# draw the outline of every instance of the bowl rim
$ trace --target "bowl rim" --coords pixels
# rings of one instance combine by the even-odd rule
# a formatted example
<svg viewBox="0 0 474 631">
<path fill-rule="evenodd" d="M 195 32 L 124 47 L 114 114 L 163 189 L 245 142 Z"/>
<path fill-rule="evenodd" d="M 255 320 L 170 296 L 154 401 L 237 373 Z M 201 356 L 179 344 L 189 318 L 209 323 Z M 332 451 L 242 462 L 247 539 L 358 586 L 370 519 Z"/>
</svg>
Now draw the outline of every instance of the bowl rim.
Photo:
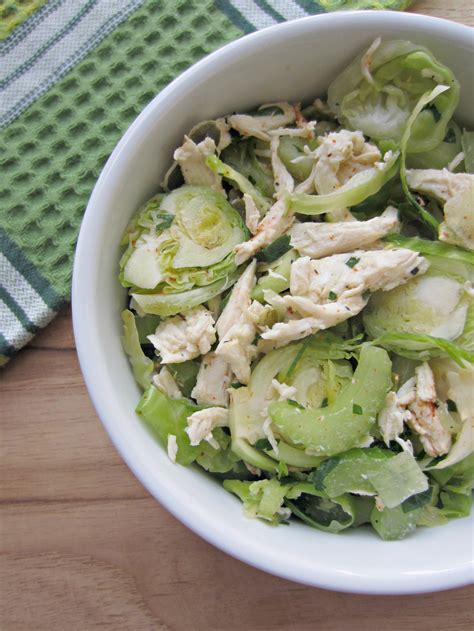
<svg viewBox="0 0 474 631">
<path fill-rule="evenodd" d="M 185 83 L 196 84 L 201 76 L 206 74 L 209 66 L 224 66 L 235 54 L 253 47 L 258 48 L 277 33 L 312 29 L 315 23 L 320 28 L 341 23 L 348 18 L 368 24 L 376 24 L 385 20 L 397 20 L 400 28 L 407 23 L 419 26 L 422 33 L 428 24 L 430 34 L 443 34 L 460 40 L 471 48 L 473 44 L 473 29 L 465 25 L 435 17 L 403 12 L 373 10 L 369 11 L 344 11 L 310 16 L 278 24 L 246 35 L 223 46 L 191 66 L 160 91 L 133 121 L 115 147 L 102 170 L 93 190 L 82 221 L 74 259 L 72 287 L 72 309 L 74 334 L 79 361 L 88 392 L 97 413 L 113 444 L 127 465 L 151 495 L 177 519 L 195 533 L 225 553 L 265 572 L 302 584 L 349 593 L 381 595 L 396 595 L 432 592 L 468 585 L 473 579 L 473 571 L 471 563 L 416 577 L 407 576 L 403 582 L 399 574 L 390 578 L 366 574 L 357 577 L 358 581 L 354 581 L 354 575 L 327 567 L 319 568 L 318 576 L 302 576 L 295 567 L 285 567 L 267 553 L 263 553 L 249 542 L 228 540 L 223 530 L 216 527 L 207 514 L 205 519 L 197 510 L 180 504 L 164 485 L 158 489 L 147 468 L 129 449 L 125 437 L 118 431 L 111 418 L 107 403 L 95 378 L 97 361 L 101 355 L 98 344 L 91 350 L 90 335 L 91 331 L 86 302 L 80 298 L 87 292 L 87 275 L 82 273 L 90 256 L 89 232 L 94 229 L 101 200 L 107 193 L 109 177 L 128 150 L 129 146 L 140 141 L 146 133 L 146 121 L 156 115 L 156 110 L 165 107 Z"/>
</svg>

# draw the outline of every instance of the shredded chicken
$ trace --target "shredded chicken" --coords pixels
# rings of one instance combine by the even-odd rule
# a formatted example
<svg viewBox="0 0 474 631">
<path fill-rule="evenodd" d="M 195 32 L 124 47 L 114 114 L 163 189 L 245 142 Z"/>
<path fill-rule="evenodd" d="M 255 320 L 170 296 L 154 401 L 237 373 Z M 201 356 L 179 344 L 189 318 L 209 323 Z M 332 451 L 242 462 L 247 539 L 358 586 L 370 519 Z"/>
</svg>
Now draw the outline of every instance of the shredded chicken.
<svg viewBox="0 0 474 631">
<path fill-rule="evenodd" d="M 301 339 L 318 331 L 329 328 L 355 315 L 361 311 L 365 305 L 367 301 L 357 296 L 344 304 L 337 303 L 320 305 L 313 305 L 312 311 L 314 315 L 297 319 L 291 319 L 286 322 L 280 322 L 263 332 L 261 336 L 265 342 L 272 342 L 272 344 L 259 344 L 259 350 L 262 352 L 267 352 L 272 348 L 283 346 L 294 340 Z M 309 307 L 311 302 L 308 298 L 305 306 Z M 288 304 L 285 297 L 280 300 L 285 300 L 285 304 Z"/>
<path fill-rule="evenodd" d="M 268 411 L 265 409 L 261 414 L 264 419 L 262 427 L 263 433 L 264 433 L 272 448 L 277 456 L 279 452 L 278 444 L 274 434 L 271 426 L 272 420 L 268 415 Z"/>
<path fill-rule="evenodd" d="M 208 186 L 219 192 L 223 192 L 221 176 L 215 173 L 207 166 L 206 161 L 207 157 L 216 153 L 216 146 L 214 140 L 208 136 L 198 144 L 194 143 L 191 139 L 185 136 L 185 141 L 182 146 L 175 150 L 174 154 L 174 158 L 178 163 L 181 169 L 186 184 L 195 185 Z"/>
<path fill-rule="evenodd" d="M 306 151 L 315 161 L 312 171 L 309 177 L 295 188 L 295 193 L 308 193 L 315 191 L 319 194 L 328 194 L 334 192 L 356 174 L 373 166 L 381 159 L 381 153 L 376 146 L 365 141 L 363 134 L 359 131 L 340 130 L 319 138 L 320 144 L 314 152 Z M 346 208 L 331 212 L 331 220 L 336 221 L 349 221 L 355 219 Z"/>
<path fill-rule="evenodd" d="M 216 148 L 218 153 L 222 152 L 226 148 L 231 144 L 232 138 L 230 132 L 230 127 L 226 122 L 225 118 L 217 118 L 214 122 L 217 128 L 220 133 L 219 141 Z"/>
<path fill-rule="evenodd" d="M 358 221 L 331 223 L 308 222 L 294 224 L 291 229 L 291 245 L 297 250 L 300 255 L 304 255 L 314 258 L 320 258 L 334 254 L 347 252 L 355 248 L 365 248 L 389 233 L 398 229 L 400 225 L 397 215 L 398 211 L 393 207 L 388 207 L 382 215 L 366 221 Z"/>
<path fill-rule="evenodd" d="M 219 449 L 219 444 L 212 435 L 212 431 L 218 427 L 223 427 L 228 425 L 228 410 L 220 407 L 210 407 L 193 413 L 187 417 L 187 422 L 188 426 L 185 430 L 189 437 L 190 443 L 193 447 L 199 445 L 203 440 L 207 442 L 216 449 Z"/>
<path fill-rule="evenodd" d="M 240 265 L 253 256 L 264 247 L 270 244 L 287 231 L 295 218 L 288 208 L 288 203 L 287 198 L 283 197 L 276 201 L 269 211 L 258 225 L 256 230 L 256 234 L 249 240 L 239 244 L 234 248 L 236 265 Z"/>
<path fill-rule="evenodd" d="M 229 365 L 212 351 L 203 356 L 197 377 L 196 383 L 191 393 L 191 397 L 195 399 L 199 405 L 206 405 L 228 407 L 229 397 L 228 390 L 231 380 L 232 372 Z"/>
<path fill-rule="evenodd" d="M 164 366 L 159 373 L 153 376 L 153 384 L 161 391 L 173 399 L 180 399 L 183 395 L 175 380 L 170 372 L 166 366 Z"/>
<path fill-rule="evenodd" d="M 443 455 L 449 452 L 451 445 L 451 436 L 441 423 L 437 411 L 435 383 L 433 373 L 428 363 L 424 362 L 423 364 L 415 369 L 417 383 L 416 384 L 416 400 L 407 406 L 412 415 L 407 421 L 412 430 L 418 434 L 425 451 L 430 456 L 435 457 Z"/>
<path fill-rule="evenodd" d="M 419 192 L 430 195 L 443 202 L 446 202 L 456 194 L 468 188 L 474 181 L 474 174 L 462 173 L 452 173 L 446 169 L 439 170 L 433 169 L 415 169 L 406 171 L 407 183 L 410 188 Z"/>
<path fill-rule="evenodd" d="M 440 240 L 474 250 L 474 174 L 464 173 L 453 173 L 446 169 L 439 170 L 433 169 L 419 170 L 407 170 L 407 183 L 410 188 L 424 194 L 432 196 L 444 203 L 444 220 L 439 227 L 439 236 Z"/>
<path fill-rule="evenodd" d="M 310 140 L 314 139 L 314 131 L 316 123 L 315 121 L 305 121 L 305 120 L 295 128 L 281 128 L 275 129 L 269 132 L 270 137 L 277 136 L 282 136 L 297 137 L 304 138 Z"/>
<path fill-rule="evenodd" d="M 354 175 L 372 166 L 381 159 L 381 154 L 378 148 L 374 145 L 366 142 L 362 132 L 358 131 L 341 130 L 327 134 L 320 145 L 316 150 L 317 161 L 314 177 L 316 191 L 320 194 L 327 194 L 336 190 Z"/>
<path fill-rule="evenodd" d="M 439 232 L 439 236 L 440 240 L 456 245 L 470 249 L 474 249 L 474 179 L 466 188 L 458 192 L 445 203 L 444 208 L 444 222 L 440 225 Z"/>
<path fill-rule="evenodd" d="M 220 340 L 222 340 L 231 328 L 239 322 L 242 312 L 246 311 L 250 306 L 251 302 L 251 294 L 256 282 L 256 260 L 253 260 L 247 267 L 240 277 L 238 281 L 234 286 L 226 305 L 216 323 L 216 329 Z"/>
<path fill-rule="evenodd" d="M 263 105 L 258 109 L 265 109 L 271 107 L 276 107 L 280 109 L 282 113 L 275 113 L 267 115 L 255 116 L 244 114 L 236 114 L 231 116 L 227 119 L 230 126 L 239 132 L 242 136 L 252 136 L 268 142 L 270 139 L 269 131 L 275 129 L 287 126 L 295 122 L 295 108 L 287 102 L 279 102 L 277 103 Z"/>
<path fill-rule="evenodd" d="M 428 268 L 428 262 L 414 251 L 403 248 L 395 248 L 388 250 L 358 250 L 344 254 L 337 254 L 317 260 L 302 257 L 294 262 L 291 267 L 290 282 L 290 291 L 292 295 L 308 296 L 313 299 L 315 303 L 322 304 L 328 301 L 340 301 L 361 294 L 366 291 L 390 290 L 404 283 L 415 275 L 424 273 Z"/>
<path fill-rule="evenodd" d="M 256 353 L 256 348 L 253 343 L 257 330 L 258 322 L 268 310 L 263 305 L 251 299 L 251 293 L 256 283 L 256 260 L 253 260 L 248 266 L 233 289 L 229 300 L 216 324 L 219 340 L 219 344 L 216 350 L 216 355 L 229 364 L 232 370 L 240 382 L 246 384 L 250 378 L 250 365 Z"/>
<path fill-rule="evenodd" d="M 211 313 L 201 305 L 182 314 L 167 319 L 158 325 L 155 334 L 147 336 L 160 355 L 162 364 L 184 362 L 207 353 L 216 339 L 216 332 L 214 328 L 214 321 Z"/>
<path fill-rule="evenodd" d="M 379 412 L 378 419 L 378 424 L 382 434 L 383 440 L 388 447 L 390 442 L 394 441 L 400 444 L 404 450 L 413 453 L 413 448 L 410 441 L 405 441 L 399 437 L 404 432 L 404 424 L 411 419 L 411 414 L 400 402 L 398 398 L 398 394 L 392 391 L 387 394 L 384 408 Z"/>
<path fill-rule="evenodd" d="M 297 391 L 295 386 L 290 386 L 275 379 L 272 379 L 272 386 L 273 390 L 277 393 L 278 397 L 278 401 L 282 401 L 290 399 L 295 396 Z"/>
<path fill-rule="evenodd" d="M 276 135 L 272 135 L 270 146 L 271 150 L 271 160 L 274 179 L 274 184 L 276 193 L 275 196 L 278 200 L 284 193 L 292 193 L 294 189 L 294 180 L 279 156 L 278 153 L 280 141 L 280 136 Z"/>
<path fill-rule="evenodd" d="M 345 254 L 338 254 L 318 260 L 302 257 L 296 260 L 291 267 L 290 282 L 290 295 L 281 296 L 264 293 L 265 299 L 270 298 L 272 304 L 281 312 L 285 309 L 287 322 L 280 322 L 262 333 L 263 340 L 272 340 L 276 346 L 281 346 L 289 342 L 335 325 L 359 313 L 366 305 L 368 297 L 365 293 L 380 290 L 387 291 L 407 281 L 414 275 L 424 273 L 428 267 L 427 261 L 411 250 L 401 248 L 389 250 L 357 251 Z M 298 316 L 302 319 L 293 319 Z"/>
<path fill-rule="evenodd" d="M 245 220 L 247 227 L 252 235 L 255 235 L 257 231 L 261 216 L 252 196 L 246 193 L 242 196 L 245 204 Z"/>
</svg>

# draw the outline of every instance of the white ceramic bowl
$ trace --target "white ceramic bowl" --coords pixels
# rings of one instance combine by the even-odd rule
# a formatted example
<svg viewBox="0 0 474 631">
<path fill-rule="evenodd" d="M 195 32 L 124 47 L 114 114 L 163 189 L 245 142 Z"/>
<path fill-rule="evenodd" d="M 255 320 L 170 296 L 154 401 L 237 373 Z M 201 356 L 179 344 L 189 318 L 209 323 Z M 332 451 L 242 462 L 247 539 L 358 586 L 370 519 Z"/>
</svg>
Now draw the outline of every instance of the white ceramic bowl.
<svg viewBox="0 0 474 631">
<path fill-rule="evenodd" d="M 275 528 L 244 518 L 240 501 L 223 490 L 211 477 L 196 469 L 173 465 L 133 412 L 140 395 L 120 343 L 120 312 L 125 303 L 125 293 L 117 281 L 120 236 L 133 212 L 154 193 L 183 134 L 201 120 L 277 100 L 305 100 L 324 93 L 330 81 L 357 53 L 377 36 L 408 39 L 426 45 L 455 72 L 463 87 L 458 117 L 467 122 L 473 97 L 472 52 L 473 46 L 472 29 L 438 19 L 409 14 L 386 12 L 350 12 L 329 14 L 282 24 L 250 35 L 228 45 L 199 62 L 174 81 L 149 104 L 124 135 L 105 166 L 92 195 L 83 220 L 74 264 L 73 299 L 74 328 L 80 361 L 89 392 L 106 430 L 129 467 L 154 497 L 188 527 L 224 551 L 260 569 L 298 582 L 342 591 L 378 594 L 397 594 L 433 591 L 463 585 L 472 579 L 472 522 L 468 519 L 453 521 L 444 527 L 417 530 L 413 536 L 401 542 L 383 542 L 372 532 L 361 530 L 334 536 L 299 524 Z"/>
</svg>

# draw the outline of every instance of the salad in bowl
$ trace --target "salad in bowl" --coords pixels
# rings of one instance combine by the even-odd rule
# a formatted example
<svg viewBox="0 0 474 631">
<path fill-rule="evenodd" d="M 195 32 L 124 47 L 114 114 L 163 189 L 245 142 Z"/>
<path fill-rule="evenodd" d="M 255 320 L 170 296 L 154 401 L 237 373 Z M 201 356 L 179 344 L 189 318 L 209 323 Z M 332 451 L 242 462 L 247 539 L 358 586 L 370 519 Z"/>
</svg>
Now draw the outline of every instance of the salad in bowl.
<svg viewBox="0 0 474 631">
<path fill-rule="evenodd" d="M 369 524 L 384 541 L 406 538 L 418 527 L 438 526 L 469 514 L 474 473 L 473 437 L 474 329 L 474 134 L 453 119 L 461 90 L 455 75 L 425 47 L 401 39 L 378 38 L 330 83 L 327 93 L 305 103 L 279 101 L 196 124 L 170 156 L 170 167 L 154 196 L 134 215 L 123 236 L 119 280 L 129 293 L 129 307 L 122 312 L 123 346 L 143 395 L 135 410 L 177 465 L 201 467 L 241 500 L 246 514 L 277 526 L 295 519 L 332 534 Z"/>
</svg>

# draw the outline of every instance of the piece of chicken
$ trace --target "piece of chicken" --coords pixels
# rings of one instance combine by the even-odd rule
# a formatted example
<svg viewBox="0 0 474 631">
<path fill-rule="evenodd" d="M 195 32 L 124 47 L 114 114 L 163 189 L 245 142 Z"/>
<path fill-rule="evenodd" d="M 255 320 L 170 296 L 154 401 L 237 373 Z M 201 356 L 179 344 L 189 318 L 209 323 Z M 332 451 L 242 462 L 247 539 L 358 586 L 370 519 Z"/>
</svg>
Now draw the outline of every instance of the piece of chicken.
<svg viewBox="0 0 474 631">
<path fill-rule="evenodd" d="M 417 274 L 424 273 L 428 268 L 428 262 L 413 251 L 402 248 L 389 250 L 357 251 L 345 254 L 338 254 L 318 260 L 302 257 L 296 260 L 291 267 L 290 282 L 290 296 L 271 296 L 271 303 L 281 312 L 286 308 L 285 316 L 288 321 L 278 323 L 262 333 L 263 340 L 272 340 L 275 346 L 281 346 L 292 340 L 300 339 L 308 335 L 335 325 L 359 313 L 367 303 L 368 298 L 367 293 L 379 290 L 387 291 L 405 282 Z"/>
<path fill-rule="evenodd" d="M 214 155 L 217 149 L 214 140 L 208 136 L 198 144 L 194 143 L 191 139 L 185 136 L 185 141 L 182 146 L 175 150 L 173 158 L 179 163 L 185 182 L 190 185 L 209 186 L 215 191 L 223 193 L 222 180 L 221 176 L 215 173 L 206 165 L 206 158 L 210 155 Z"/>
<path fill-rule="evenodd" d="M 397 209 L 389 206 L 381 216 L 365 221 L 338 222 L 334 223 L 313 222 L 297 223 L 293 225 L 290 232 L 291 238 L 291 245 L 297 250 L 300 255 L 304 255 L 314 258 L 320 258 L 334 254 L 348 252 L 356 248 L 365 248 L 389 233 L 397 230 L 400 226 Z"/>
<path fill-rule="evenodd" d="M 227 409 L 220 407 L 210 407 L 193 413 L 187 417 L 187 422 L 188 426 L 185 430 L 189 437 L 191 446 L 198 446 L 203 440 L 207 442 L 216 449 L 219 449 L 219 444 L 212 435 L 212 430 L 218 427 L 223 427 L 228 425 L 229 414 Z"/>
<path fill-rule="evenodd" d="M 231 369 L 228 363 L 212 351 L 205 355 L 202 359 L 197 377 L 196 383 L 191 393 L 191 397 L 195 399 L 199 405 L 204 405 L 228 407 L 229 398 L 228 389 L 230 385 L 232 373 Z"/>
<path fill-rule="evenodd" d="M 236 265 L 240 265 L 253 256 L 263 248 L 271 243 L 286 232 L 291 225 L 294 219 L 292 212 L 290 211 L 286 197 L 282 197 L 276 201 L 269 211 L 258 225 L 254 236 L 249 240 L 239 244 L 234 248 Z"/>
<path fill-rule="evenodd" d="M 435 383 L 433 373 L 427 361 L 415 369 L 416 377 L 416 397 L 414 401 L 407 406 L 412 415 L 406 420 L 411 429 L 418 434 L 425 451 L 430 456 L 435 457 L 443 455 L 449 452 L 451 445 L 451 438 L 450 434 L 441 423 L 437 412 L 436 393 Z"/>
<path fill-rule="evenodd" d="M 216 334 L 212 314 L 202 306 L 198 306 L 182 314 L 168 318 L 159 324 L 154 334 L 147 337 L 161 356 L 161 364 L 178 363 L 188 361 L 208 352 L 216 339 Z"/>
<path fill-rule="evenodd" d="M 229 364 L 240 383 L 247 384 L 250 378 L 250 365 L 256 353 L 256 348 L 253 343 L 259 322 L 267 311 L 266 307 L 251 299 L 251 294 L 256 282 L 256 260 L 252 260 L 234 287 L 227 304 L 216 324 L 219 340 L 216 355 Z"/>
<path fill-rule="evenodd" d="M 247 114 L 236 114 L 228 117 L 228 124 L 242 135 L 248 137 L 255 137 L 268 142 L 270 139 L 269 131 L 275 129 L 285 127 L 295 122 L 296 115 L 294 106 L 286 102 L 279 102 L 277 103 L 263 105 L 258 109 L 264 109 L 274 107 L 279 109 L 281 113 L 274 113 L 266 115 L 258 115 L 254 116 Z"/>
<path fill-rule="evenodd" d="M 154 375 L 152 380 L 154 385 L 161 391 L 173 399 L 178 399 L 184 397 L 180 389 L 168 368 L 164 365 L 158 374 Z"/>
</svg>

